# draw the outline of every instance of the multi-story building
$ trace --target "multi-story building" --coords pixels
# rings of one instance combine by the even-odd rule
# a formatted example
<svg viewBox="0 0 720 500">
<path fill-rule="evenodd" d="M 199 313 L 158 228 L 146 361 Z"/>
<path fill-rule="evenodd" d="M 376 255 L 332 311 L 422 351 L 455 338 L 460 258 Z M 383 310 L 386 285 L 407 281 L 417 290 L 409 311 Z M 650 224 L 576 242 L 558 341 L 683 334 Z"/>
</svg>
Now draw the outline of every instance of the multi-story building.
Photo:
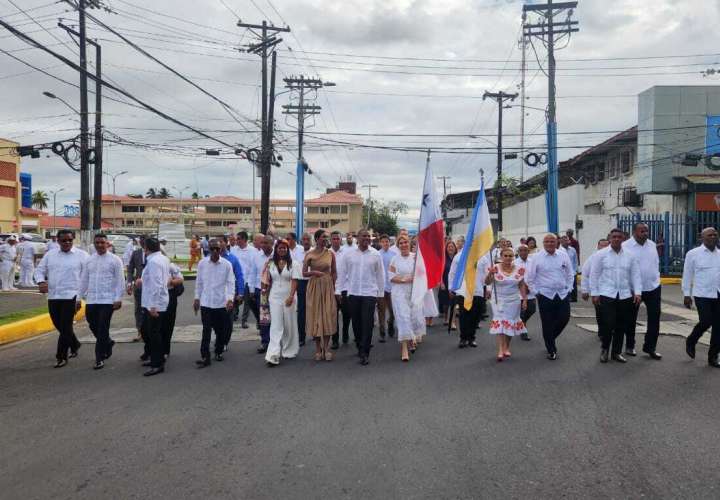
<svg viewBox="0 0 720 500">
<path fill-rule="evenodd" d="M 114 226 L 115 231 L 129 233 L 151 233 L 156 231 L 160 222 L 184 223 L 187 234 L 216 235 L 244 230 L 252 233 L 260 229 L 260 200 L 245 199 L 233 196 L 216 196 L 200 198 L 167 199 L 104 195 L 102 201 L 102 218 Z M 362 223 L 362 199 L 359 195 L 338 191 L 306 201 L 305 225 L 308 231 L 319 228 L 344 232 L 357 231 Z M 295 199 L 275 199 L 270 201 L 270 228 L 278 233 L 293 231 L 295 224 Z"/>
<path fill-rule="evenodd" d="M 21 207 L 21 186 L 19 176 L 19 167 L 20 157 L 16 155 L 15 148 L 19 145 L 17 143 L 0 138 L 0 232 L 15 232 L 19 230 L 19 211 Z"/>
</svg>

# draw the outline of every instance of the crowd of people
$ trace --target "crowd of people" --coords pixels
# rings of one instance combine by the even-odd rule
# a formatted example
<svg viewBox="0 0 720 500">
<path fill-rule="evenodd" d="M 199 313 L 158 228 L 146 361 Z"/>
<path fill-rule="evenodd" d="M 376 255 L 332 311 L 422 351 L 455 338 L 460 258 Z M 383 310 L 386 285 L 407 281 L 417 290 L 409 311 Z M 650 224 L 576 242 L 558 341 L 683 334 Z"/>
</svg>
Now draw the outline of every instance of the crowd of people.
<svg viewBox="0 0 720 500">
<path fill-rule="evenodd" d="M 288 233 L 284 238 L 255 233 L 251 246 L 248 233 L 192 240 L 190 265 L 198 266 L 193 305 L 203 327 L 198 369 L 224 360 L 236 321 L 246 330 L 253 315 L 260 338 L 259 352 L 271 368 L 297 356 L 309 336 L 313 340 L 315 361 L 332 361 L 339 346 L 350 342 L 350 326 L 359 363 L 369 365 L 376 321 L 381 344 L 394 337 L 400 345 L 400 359 L 407 363 L 421 344 L 433 317 L 442 316 L 449 333 L 459 328 L 459 348 L 475 348 L 479 323 L 491 313 L 487 333 L 495 336 L 498 363 L 512 357 L 511 342 L 515 336 L 529 342 L 527 323 L 537 311 L 548 360 L 558 360 L 558 340 L 570 320 L 570 302 L 577 300 L 580 247 L 571 230 L 564 235 L 546 234 L 539 249 L 535 237 L 523 238 L 515 249 L 506 238 L 500 238 L 492 250 L 472 264 L 476 268 L 474 292 L 467 299 L 466 275 L 459 264 L 466 249 L 462 238 L 445 241 L 445 264 L 442 283 L 420 303 L 411 299 L 417 241 L 402 229 L 393 242 L 386 234 L 375 238 L 366 230 L 345 235 L 320 229 L 312 235 Z M 123 294 L 133 295 L 138 339 L 145 343 L 141 359 L 149 377 L 163 372 L 169 355 L 178 301 L 185 288 L 180 269 L 168 259 L 156 237 L 142 238 L 120 258 L 108 251 L 107 236 L 95 235 L 92 256 L 73 245 L 74 232 L 62 229 L 57 235 L 58 247 L 47 252 L 33 274 L 41 292 L 47 293 L 50 316 L 59 333 L 55 367 L 62 367 L 77 354 L 80 344 L 73 331 L 73 318 L 83 299 L 87 305 L 87 322 L 97 340 L 94 369 L 101 369 L 113 353 L 110 324 L 113 312 L 121 307 Z M 635 356 L 635 327 L 640 303 L 646 304 L 648 320 L 642 351 L 655 361 L 663 358 L 657 350 L 661 309 L 661 291 L 658 253 L 645 224 L 637 223 L 631 236 L 616 228 L 597 244 L 597 250 L 583 262 L 580 295 L 595 306 L 600 342 L 600 362 L 627 362 L 626 356 Z M 709 227 L 702 232 L 702 245 L 687 253 L 682 283 L 685 306 L 696 305 L 700 320 L 686 341 L 686 353 L 694 359 L 696 342 L 708 328 L 713 328 L 708 361 L 711 366 L 720 367 L 720 253 L 717 249 L 717 231 Z M 201 258 L 192 259 L 195 250 Z"/>
</svg>

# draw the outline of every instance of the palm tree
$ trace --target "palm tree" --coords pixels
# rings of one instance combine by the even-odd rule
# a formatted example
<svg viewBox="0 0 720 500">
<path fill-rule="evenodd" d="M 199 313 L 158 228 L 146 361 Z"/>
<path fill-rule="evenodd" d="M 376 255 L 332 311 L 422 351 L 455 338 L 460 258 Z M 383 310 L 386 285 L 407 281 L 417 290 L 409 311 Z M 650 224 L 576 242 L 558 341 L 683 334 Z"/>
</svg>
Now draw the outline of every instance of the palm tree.
<svg viewBox="0 0 720 500">
<path fill-rule="evenodd" d="M 153 199 L 158 197 L 158 195 L 156 189 L 151 187 L 152 188 L 149 188 L 146 194 L 146 197 L 149 198 Z"/>
<path fill-rule="evenodd" d="M 167 199 L 171 197 L 170 193 L 168 189 L 164 187 L 161 187 L 157 193 L 157 197 L 163 199 Z"/>
<path fill-rule="evenodd" d="M 49 196 L 44 191 L 38 190 L 33 193 L 31 198 L 32 202 L 32 206 L 33 206 L 40 210 L 46 209 L 48 205 L 49 200 Z"/>
<path fill-rule="evenodd" d="M 191 196 L 192 198 L 192 199 L 196 200 L 199 199 L 199 194 L 197 192 L 193 192 Z"/>
</svg>

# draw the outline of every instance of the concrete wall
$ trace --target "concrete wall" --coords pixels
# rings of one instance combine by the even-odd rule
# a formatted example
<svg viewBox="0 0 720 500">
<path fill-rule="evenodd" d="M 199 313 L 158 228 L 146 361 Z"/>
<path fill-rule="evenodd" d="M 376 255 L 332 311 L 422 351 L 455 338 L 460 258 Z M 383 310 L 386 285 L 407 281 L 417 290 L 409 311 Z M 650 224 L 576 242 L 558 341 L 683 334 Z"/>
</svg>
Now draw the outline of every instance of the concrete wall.
<svg viewBox="0 0 720 500">
<path fill-rule="evenodd" d="M 5 170 L 8 174 L 8 179 L 0 179 L 0 184 L 3 192 L 14 192 L 14 196 L 8 196 L 0 195 L 0 232 L 17 232 L 21 229 L 18 225 L 19 219 L 19 210 L 21 206 L 21 187 L 19 179 L 19 166 L 20 158 L 15 154 L 13 148 L 19 145 L 17 143 L 0 139 L 0 161 L 7 163 Z"/>
<path fill-rule="evenodd" d="M 696 167 L 686 167 L 679 164 L 679 160 L 687 153 L 704 154 L 706 131 L 706 121 L 708 115 L 720 115 L 720 86 L 655 86 L 641 93 L 638 99 L 638 174 L 637 185 L 639 193 L 670 193 L 677 190 L 677 181 L 673 178 L 694 174 L 707 174 L 713 172 L 701 164 Z"/>
</svg>

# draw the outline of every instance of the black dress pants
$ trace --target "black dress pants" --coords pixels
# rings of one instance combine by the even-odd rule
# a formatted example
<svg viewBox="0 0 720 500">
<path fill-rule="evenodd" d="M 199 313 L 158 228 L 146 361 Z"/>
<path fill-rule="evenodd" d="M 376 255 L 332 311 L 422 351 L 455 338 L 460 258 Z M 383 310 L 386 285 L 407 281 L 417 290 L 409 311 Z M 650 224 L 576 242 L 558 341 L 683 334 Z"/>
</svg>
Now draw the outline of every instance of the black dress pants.
<svg viewBox="0 0 720 500">
<path fill-rule="evenodd" d="M 56 359 L 61 360 L 67 360 L 69 351 L 75 352 L 79 348 L 80 343 L 74 333 L 73 326 L 73 321 L 75 313 L 76 302 L 76 298 L 70 299 L 48 299 L 48 311 L 54 326 L 59 333 L 57 345 Z"/>
<path fill-rule="evenodd" d="M 612 348 L 612 354 L 620 354 L 622 351 L 623 341 L 632 321 L 634 305 L 632 296 L 626 299 L 613 298 L 600 296 L 600 302 L 599 307 L 602 320 L 599 326 L 602 345 L 602 349 L 608 349 Z"/>
<path fill-rule="evenodd" d="M 520 319 L 527 325 L 527 321 L 536 313 L 537 303 L 536 299 L 527 299 L 527 308 L 523 311 L 521 311 Z"/>
<path fill-rule="evenodd" d="M 645 305 L 647 310 L 647 330 L 644 341 L 643 348 L 644 351 L 654 352 L 656 348 L 659 335 L 659 331 L 661 310 L 661 285 L 655 289 L 647 292 L 642 292 L 642 301 Z M 635 338 L 637 318 L 639 310 L 639 305 L 633 307 L 633 315 L 632 320 L 628 326 L 626 337 L 626 349 L 635 349 Z"/>
<path fill-rule="evenodd" d="M 252 288 L 246 283 L 245 285 L 243 299 L 243 308 L 241 316 L 241 323 L 246 325 L 251 310 L 256 319 L 256 322 L 259 321 L 258 310 L 254 300 L 254 293 Z"/>
<path fill-rule="evenodd" d="M 95 350 L 96 363 L 105 360 L 110 351 L 111 340 L 110 337 L 110 326 L 111 318 L 114 312 L 112 304 L 86 304 L 86 318 L 90 329 L 96 339 Z"/>
<path fill-rule="evenodd" d="M 470 310 L 466 310 L 464 304 L 464 297 L 460 295 L 456 295 L 456 303 L 458 306 L 459 314 L 460 341 L 474 341 L 476 337 L 476 332 L 482 311 L 486 306 L 486 301 L 484 297 L 474 296 L 473 297 L 472 305 Z"/>
<path fill-rule="evenodd" d="M 349 331 L 352 320 L 349 301 L 348 299 L 347 292 L 343 291 L 341 294 L 341 302 L 338 308 L 338 314 L 342 316 L 342 322 L 343 326 L 342 331 L 342 341 L 344 345 L 349 342 Z M 339 343 L 340 337 L 339 317 L 337 321 L 336 332 L 332 338 L 334 343 Z M 357 345 L 358 341 L 358 335 L 354 332 L 355 342 Z"/>
<path fill-rule="evenodd" d="M 163 348 L 165 356 L 170 354 L 172 335 L 173 335 L 176 319 L 178 300 L 177 292 L 173 289 L 169 289 L 169 301 L 166 313 L 166 320 L 163 325 L 162 334 Z"/>
<path fill-rule="evenodd" d="M 570 299 L 569 294 L 563 300 L 557 295 L 553 298 L 548 298 L 539 294 L 537 296 L 537 303 L 541 320 L 543 338 L 548 353 L 557 353 L 556 340 L 560 335 L 568 323 L 570 318 Z"/>
<path fill-rule="evenodd" d="M 146 352 L 150 357 L 151 368 L 161 368 L 164 364 L 164 359 L 165 349 L 163 343 L 163 330 L 164 326 L 167 321 L 167 311 L 158 312 L 157 318 L 152 316 L 147 309 L 143 308 L 143 321 L 142 332 L 145 343 Z"/>
<path fill-rule="evenodd" d="M 359 353 L 363 356 L 369 356 L 374 324 L 374 315 L 377 301 L 377 297 L 347 295 L 353 328 Z"/>
<path fill-rule="evenodd" d="M 306 291 L 309 280 L 297 280 L 297 321 L 299 342 L 303 343 L 306 339 Z"/>
<path fill-rule="evenodd" d="M 223 340 L 223 345 L 229 345 L 231 338 L 233 330 L 234 324 L 234 310 L 226 311 L 226 316 Z"/>
<path fill-rule="evenodd" d="M 693 329 L 687 340 L 690 345 L 695 345 L 707 329 L 711 327 L 711 334 L 710 347 L 708 353 L 708 360 L 712 362 L 716 359 L 720 350 L 720 293 L 717 298 L 712 298 L 694 297 L 695 304 L 698 312 L 699 321 Z"/>
<path fill-rule="evenodd" d="M 226 308 L 215 308 L 201 307 L 202 334 L 201 347 L 201 356 L 204 360 L 210 357 L 210 344 L 212 331 L 215 330 L 215 354 L 222 354 L 225 344 L 225 329 L 229 315 Z"/>
</svg>

